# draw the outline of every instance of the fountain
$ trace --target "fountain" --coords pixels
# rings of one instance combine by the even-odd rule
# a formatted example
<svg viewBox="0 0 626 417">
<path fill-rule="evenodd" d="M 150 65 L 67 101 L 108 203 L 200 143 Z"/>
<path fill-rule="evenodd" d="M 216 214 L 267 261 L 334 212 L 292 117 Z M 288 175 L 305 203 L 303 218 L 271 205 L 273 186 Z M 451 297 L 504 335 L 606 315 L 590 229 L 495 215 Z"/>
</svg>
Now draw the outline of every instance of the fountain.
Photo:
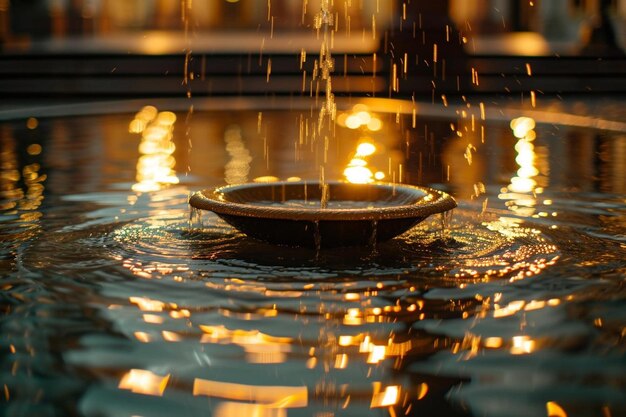
<svg viewBox="0 0 626 417">
<path fill-rule="evenodd" d="M 446 193 L 429 188 L 392 183 L 352 184 L 337 182 L 327 182 L 324 176 L 324 166 L 320 166 L 320 182 L 286 182 L 239 184 L 195 193 L 189 200 L 190 205 L 196 209 L 213 211 L 230 224 L 251 237 L 279 244 L 315 247 L 315 248 L 374 244 L 388 240 L 406 231 L 431 215 L 448 211 L 457 206 L 455 200 Z M 322 0 L 320 10 L 314 18 L 314 28 L 322 34 L 319 58 L 319 78 L 324 84 L 324 100 L 318 111 L 317 132 L 331 135 L 337 109 L 332 88 L 331 74 L 334 68 L 334 60 L 331 55 L 330 32 L 334 24 L 334 16 L 330 0 Z M 324 161 L 327 160 L 328 145 L 324 144 Z"/>
<path fill-rule="evenodd" d="M 264 26 L 253 35 L 268 36 L 261 55 L 255 42 L 240 42 L 240 56 L 181 46 L 166 35 L 140 32 L 135 41 L 163 52 L 128 53 L 130 46 L 98 50 L 90 40 L 58 39 L 46 49 L 33 40 L 34 53 L 17 53 L 7 42 L 0 53 L 0 225 L 0 415 L 64 417 L 171 416 L 414 416 L 495 417 L 624 415 L 624 292 L 626 217 L 626 131 L 624 97 L 600 91 L 625 91 L 621 59 L 464 56 L 458 69 L 476 67 L 480 83 L 457 94 L 450 49 L 437 46 L 437 73 L 433 71 L 434 38 L 447 35 L 423 19 L 426 42 L 409 51 L 429 61 L 410 61 L 405 75 L 400 33 L 412 36 L 416 13 L 439 12 L 441 5 L 495 5 L 494 0 L 398 1 L 408 11 L 402 32 L 370 34 L 353 23 L 351 37 L 343 37 L 349 9 L 384 7 L 392 2 L 372 0 L 334 1 L 336 26 L 329 33 L 336 46 L 348 39 L 354 49 L 365 37 L 371 50 L 333 49 L 332 96 L 323 96 L 327 87 L 318 63 L 317 81 L 311 82 L 317 44 L 307 49 L 306 78 L 300 71 L 300 41 L 312 33 L 279 34 L 297 46 L 281 53 L 270 44 L 269 25 L 279 25 L 281 8 L 299 18 L 298 1 L 263 2 L 182 2 L 186 7 L 208 7 L 260 9 Z M 130 4 L 127 0 L 48 2 L 9 2 L 13 10 L 33 4 L 85 5 L 83 18 L 98 24 L 107 23 L 89 10 Z M 585 95 L 549 95 L 568 83 Z M 545 2 L 514 2 L 536 12 Z M 393 58 L 377 49 L 386 41 Z M 165 10 L 180 2 L 156 1 Z M 527 99 L 531 88 L 538 94 L 536 104 Z M 191 202 L 207 209 L 188 211 L 191 193 Z M 0 0 L 0 18 L 8 6 Z"/>
<path fill-rule="evenodd" d="M 323 186 L 316 182 L 274 182 L 245 184 L 222 187 L 196 193 L 190 199 L 190 204 L 197 209 L 211 210 L 235 227 L 250 236 L 273 243 L 320 248 L 325 247 L 373 244 L 388 240 L 406 231 L 432 214 L 444 212 L 456 208 L 456 203 L 448 194 L 430 188 L 398 184 L 354 184 L 330 181 Z"/>
</svg>

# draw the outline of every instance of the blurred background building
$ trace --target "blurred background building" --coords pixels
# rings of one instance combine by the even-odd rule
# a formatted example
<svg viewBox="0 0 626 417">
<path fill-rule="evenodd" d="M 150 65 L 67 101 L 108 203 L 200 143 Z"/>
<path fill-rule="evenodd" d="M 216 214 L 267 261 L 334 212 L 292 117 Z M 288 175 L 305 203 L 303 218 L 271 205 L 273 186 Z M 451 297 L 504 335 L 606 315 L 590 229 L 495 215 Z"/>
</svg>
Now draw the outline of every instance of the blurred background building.
<svg viewBox="0 0 626 417">
<path fill-rule="evenodd" d="M 77 35 L 88 36 L 141 31 L 190 29 L 196 32 L 242 30 L 257 31 L 269 28 L 279 31 L 309 30 L 321 0 L 273 0 L 268 2 L 253 0 L 223 0 L 201 1 L 179 0 L 0 0 L 0 39 L 5 43 L 52 37 L 57 38 Z M 625 37 L 623 23 L 626 18 L 626 0 L 449 0 L 447 6 L 450 17 L 459 28 L 472 35 L 489 35 L 525 31 L 535 32 L 550 40 L 580 42 L 588 42 L 595 27 L 611 22 L 622 45 Z M 408 1 L 353 0 L 347 1 L 334 0 L 334 6 L 343 30 L 357 31 L 368 30 L 385 31 L 402 13 L 402 9 Z"/>
<path fill-rule="evenodd" d="M 0 0 L 0 93 L 9 96 L 178 96 L 182 93 L 206 95 L 225 94 L 311 94 L 318 88 L 311 83 L 320 49 L 320 36 L 315 36 L 314 21 L 323 0 Z M 529 94 L 580 92 L 605 93 L 626 92 L 626 0 L 331 0 L 334 17 L 331 48 L 335 62 L 333 86 L 335 93 L 402 97 L 464 93 Z"/>
</svg>

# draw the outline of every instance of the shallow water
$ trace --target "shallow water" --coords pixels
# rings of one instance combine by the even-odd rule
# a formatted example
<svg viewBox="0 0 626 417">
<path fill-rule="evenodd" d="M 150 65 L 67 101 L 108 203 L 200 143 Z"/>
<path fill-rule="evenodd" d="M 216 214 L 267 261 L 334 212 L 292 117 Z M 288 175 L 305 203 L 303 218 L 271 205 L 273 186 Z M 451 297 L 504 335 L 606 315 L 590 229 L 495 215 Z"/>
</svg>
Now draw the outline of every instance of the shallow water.
<svg viewBox="0 0 626 417">
<path fill-rule="evenodd" d="M 326 203 L 324 208 L 333 209 L 343 209 L 347 210 L 356 209 L 368 209 L 398 206 L 391 201 L 371 201 L 349 200 L 330 200 Z M 283 201 L 276 201 L 262 200 L 252 201 L 248 204 L 255 206 L 268 207 L 278 207 L 308 209 L 318 209 L 322 207 L 321 201 L 315 200 L 290 199 Z"/>
<path fill-rule="evenodd" d="M 248 239 L 209 212 L 191 216 L 187 201 L 190 192 L 224 183 L 225 178 L 251 179 L 261 176 L 314 178 L 320 161 L 296 147 L 304 111 L 196 111 L 192 116 L 178 112 L 178 121 L 159 134 L 160 158 L 141 162 L 141 135 L 128 132 L 134 113 L 13 120 L 0 123 L 1 216 L 0 221 L 0 303 L 2 414 L 9 416 L 140 416 L 201 415 L 314 416 L 411 415 L 542 416 L 616 416 L 625 413 L 626 231 L 626 132 L 538 124 L 530 157 L 505 121 L 493 121 L 472 130 L 467 118 L 435 118 L 382 113 L 385 130 L 369 133 L 382 153 L 369 161 L 392 176 L 403 164 L 403 181 L 436 187 L 452 193 L 460 204 L 443 230 L 441 218 L 435 216 L 398 238 L 377 247 L 321 250 L 279 247 Z M 338 176 L 363 133 L 338 129 L 342 142 L 328 159 Z"/>
</svg>

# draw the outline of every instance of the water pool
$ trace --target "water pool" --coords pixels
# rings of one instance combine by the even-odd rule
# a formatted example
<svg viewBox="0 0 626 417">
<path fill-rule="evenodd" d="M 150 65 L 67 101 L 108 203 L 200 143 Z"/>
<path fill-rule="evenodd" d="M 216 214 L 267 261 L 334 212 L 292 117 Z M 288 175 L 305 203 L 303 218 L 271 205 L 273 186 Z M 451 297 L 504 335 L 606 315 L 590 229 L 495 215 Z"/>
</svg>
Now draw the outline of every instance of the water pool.
<svg viewBox="0 0 626 417">
<path fill-rule="evenodd" d="M 297 100 L 226 99 L 162 100 L 60 105 L 2 112 L 0 126 L 0 286 L 1 411 L 6 416 L 246 416 L 384 416 L 388 415 L 505 416 L 615 416 L 625 413 L 626 233 L 626 134 L 623 103 L 614 101 L 590 107 L 574 100 L 541 112 L 474 100 L 443 106 L 382 100 L 344 102 L 327 162 L 318 149 L 324 138 L 312 139 L 316 114 Z M 194 190 L 255 179 L 317 178 L 322 164 L 328 177 L 341 177 L 366 141 L 378 150 L 363 156 L 372 174 L 382 172 L 386 179 L 430 186 L 452 193 L 460 204 L 451 219 L 432 218 L 398 238 L 377 247 L 315 250 L 274 246 L 249 239 L 209 213 L 191 213 L 186 200 Z M 353 115 L 364 123 L 357 126 L 347 120 Z"/>
</svg>

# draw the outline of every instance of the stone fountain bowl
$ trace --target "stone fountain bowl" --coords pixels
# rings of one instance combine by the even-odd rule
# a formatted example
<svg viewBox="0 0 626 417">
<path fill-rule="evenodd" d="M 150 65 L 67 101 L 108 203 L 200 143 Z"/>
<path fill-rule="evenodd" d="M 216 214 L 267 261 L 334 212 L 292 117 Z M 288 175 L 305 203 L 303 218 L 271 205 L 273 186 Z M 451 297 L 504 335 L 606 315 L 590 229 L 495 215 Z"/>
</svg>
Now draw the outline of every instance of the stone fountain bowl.
<svg viewBox="0 0 626 417">
<path fill-rule="evenodd" d="M 252 183 L 226 186 L 200 191 L 191 196 L 189 203 L 193 208 L 212 211 L 231 225 L 250 237 L 277 244 L 318 248 L 327 247 L 369 245 L 388 240 L 408 230 L 432 214 L 445 212 L 456 207 L 456 201 L 446 193 L 426 187 L 387 183 L 357 184 L 338 182 L 329 182 L 323 187 L 319 182 L 290 182 Z M 325 208 L 321 202 L 323 195 L 326 201 Z"/>
</svg>

